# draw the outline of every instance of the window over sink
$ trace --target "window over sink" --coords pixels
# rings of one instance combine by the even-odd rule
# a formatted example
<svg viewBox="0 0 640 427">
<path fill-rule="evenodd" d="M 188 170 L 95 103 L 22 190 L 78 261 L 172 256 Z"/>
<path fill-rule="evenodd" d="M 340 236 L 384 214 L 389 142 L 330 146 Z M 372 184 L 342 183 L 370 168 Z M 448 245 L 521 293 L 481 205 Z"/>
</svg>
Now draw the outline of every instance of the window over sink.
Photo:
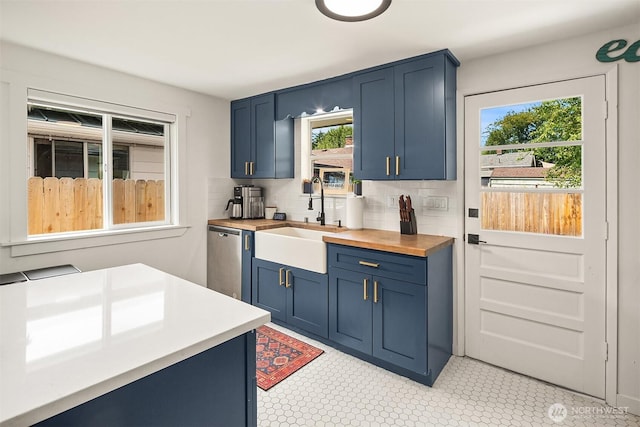
<svg viewBox="0 0 640 427">
<path fill-rule="evenodd" d="M 345 194 L 352 191 L 353 171 L 353 117 L 352 110 L 343 110 L 327 113 L 322 113 L 301 117 L 301 173 L 303 180 L 310 180 L 315 176 L 319 177 L 323 183 L 325 195 L 334 195 Z M 314 192 L 319 192 L 319 188 L 314 188 Z"/>
</svg>

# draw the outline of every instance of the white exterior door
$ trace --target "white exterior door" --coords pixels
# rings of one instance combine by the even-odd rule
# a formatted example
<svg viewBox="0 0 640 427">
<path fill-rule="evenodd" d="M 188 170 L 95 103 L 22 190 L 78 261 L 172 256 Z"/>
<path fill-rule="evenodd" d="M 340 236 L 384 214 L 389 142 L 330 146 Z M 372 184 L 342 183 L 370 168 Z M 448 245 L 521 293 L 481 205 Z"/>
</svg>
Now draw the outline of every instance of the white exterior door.
<svg viewBox="0 0 640 427">
<path fill-rule="evenodd" d="M 604 75 L 465 97 L 465 226 L 467 234 L 465 248 L 465 347 L 468 356 L 584 393 L 601 398 L 605 396 L 605 272 L 607 231 L 605 204 L 605 138 L 606 108 Z M 551 122 L 570 123 L 562 117 L 570 108 L 550 113 L 544 109 L 555 102 L 555 107 L 570 104 L 581 131 L 566 140 L 553 139 L 556 123 L 541 123 L 535 114 L 544 114 Z M 535 142 L 504 138 L 501 146 L 487 146 L 489 131 L 498 129 L 495 121 L 506 115 L 515 120 L 502 122 L 506 131 L 509 124 L 518 125 L 527 138 L 536 135 Z M 562 157 L 568 153 L 577 156 L 577 161 L 568 167 L 562 167 Z M 519 112 L 533 112 L 531 127 L 518 122 L 528 116 Z"/>
</svg>

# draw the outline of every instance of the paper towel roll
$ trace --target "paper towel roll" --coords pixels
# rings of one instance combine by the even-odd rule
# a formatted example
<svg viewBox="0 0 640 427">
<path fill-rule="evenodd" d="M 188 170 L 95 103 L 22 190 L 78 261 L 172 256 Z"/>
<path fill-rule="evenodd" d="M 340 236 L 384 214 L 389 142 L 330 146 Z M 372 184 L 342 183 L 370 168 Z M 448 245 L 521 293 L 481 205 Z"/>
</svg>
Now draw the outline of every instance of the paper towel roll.
<svg viewBox="0 0 640 427">
<path fill-rule="evenodd" d="M 350 229 L 359 229 L 363 228 L 363 217 L 364 201 L 364 197 L 362 196 L 349 195 L 346 200 L 346 227 Z"/>
</svg>

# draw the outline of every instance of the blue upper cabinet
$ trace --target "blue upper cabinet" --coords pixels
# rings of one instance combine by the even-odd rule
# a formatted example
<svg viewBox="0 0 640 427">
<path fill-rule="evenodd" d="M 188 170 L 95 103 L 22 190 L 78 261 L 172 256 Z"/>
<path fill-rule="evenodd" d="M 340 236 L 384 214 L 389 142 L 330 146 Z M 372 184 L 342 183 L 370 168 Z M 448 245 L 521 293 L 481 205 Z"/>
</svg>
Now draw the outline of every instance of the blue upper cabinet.
<svg viewBox="0 0 640 427">
<path fill-rule="evenodd" d="M 356 75 L 353 79 L 354 107 L 354 174 L 356 178 L 376 180 L 397 179 L 401 180 L 420 179 L 439 180 L 456 179 L 455 114 L 456 68 L 459 64 L 447 50 L 399 62 L 389 67 Z"/>
<path fill-rule="evenodd" d="M 293 178 L 293 119 L 287 119 L 279 121 L 275 121 L 275 94 L 271 93 L 246 99 L 231 102 L 231 178 Z"/>
<path fill-rule="evenodd" d="M 394 69 L 391 67 L 354 76 L 353 81 L 353 91 L 356 95 L 354 105 L 354 176 L 359 179 L 366 179 L 379 180 L 392 178 L 393 169 L 391 163 L 394 156 Z"/>
<path fill-rule="evenodd" d="M 231 177 L 236 178 L 240 178 L 249 177 L 248 164 L 251 158 L 251 104 L 249 98 L 244 100 L 234 101 L 231 104 Z"/>
</svg>

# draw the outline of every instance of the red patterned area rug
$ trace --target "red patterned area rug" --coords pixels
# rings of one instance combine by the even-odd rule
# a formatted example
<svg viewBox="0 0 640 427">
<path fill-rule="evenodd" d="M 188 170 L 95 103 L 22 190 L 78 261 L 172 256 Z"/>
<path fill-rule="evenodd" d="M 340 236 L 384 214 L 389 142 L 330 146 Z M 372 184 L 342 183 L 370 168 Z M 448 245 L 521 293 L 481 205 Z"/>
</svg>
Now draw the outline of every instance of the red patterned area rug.
<svg viewBox="0 0 640 427">
<path fill-rule="evenodd" d="M 257 329 L 256 344 L 256 361 L 257 385 L 262 389 L 266 391 L 286 378 L 322 354 L 324 350 L 321 350 L 269 327 L 262 326 Z"/>
</svg>

